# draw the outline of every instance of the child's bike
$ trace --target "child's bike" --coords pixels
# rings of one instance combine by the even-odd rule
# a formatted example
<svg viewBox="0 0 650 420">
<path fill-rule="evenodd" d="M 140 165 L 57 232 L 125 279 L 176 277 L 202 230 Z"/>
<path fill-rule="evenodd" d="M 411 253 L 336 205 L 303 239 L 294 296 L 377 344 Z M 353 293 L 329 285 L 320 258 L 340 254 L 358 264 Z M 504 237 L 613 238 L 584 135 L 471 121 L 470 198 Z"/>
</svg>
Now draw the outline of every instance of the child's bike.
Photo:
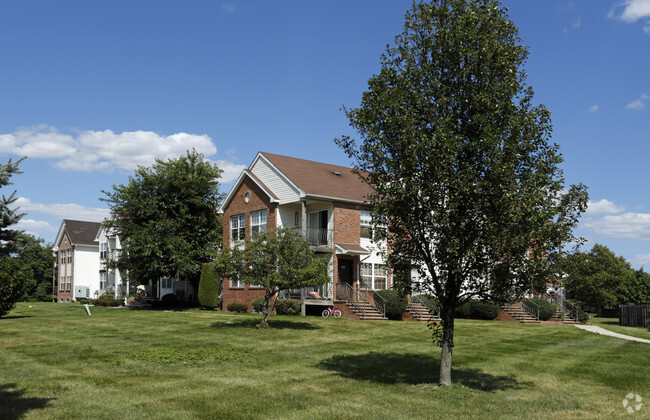
<svg viewBox="0 0 650 420">
<path fill-rule="evenodd" d="M 331 305 L 329 307 L 322 312 L 322 316 L 325 317 L 329 317 L 331 316 L 335 318 L 340 318 L 342 314 L 341 315 L 341 311 L 336 307 Z"/>
</svg>

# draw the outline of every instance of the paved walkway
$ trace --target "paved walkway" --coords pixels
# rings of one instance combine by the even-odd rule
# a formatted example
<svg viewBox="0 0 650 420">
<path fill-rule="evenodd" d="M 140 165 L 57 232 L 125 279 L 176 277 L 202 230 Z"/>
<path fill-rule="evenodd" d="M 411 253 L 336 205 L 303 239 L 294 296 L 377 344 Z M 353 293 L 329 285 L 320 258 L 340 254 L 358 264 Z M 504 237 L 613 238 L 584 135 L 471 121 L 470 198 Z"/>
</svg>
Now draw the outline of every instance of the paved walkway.
<svg viewBox="0 0 650 420">
<path fill-rule="evenodd" d="M 598 326 L 588 325 L 574 325 L 577 327 L 584 330 L 603 335 L 610 336 L 622 339 L 650 344 L 650 340 L 626 335 L 617 333 L 610 331 Z"/>
</svg>

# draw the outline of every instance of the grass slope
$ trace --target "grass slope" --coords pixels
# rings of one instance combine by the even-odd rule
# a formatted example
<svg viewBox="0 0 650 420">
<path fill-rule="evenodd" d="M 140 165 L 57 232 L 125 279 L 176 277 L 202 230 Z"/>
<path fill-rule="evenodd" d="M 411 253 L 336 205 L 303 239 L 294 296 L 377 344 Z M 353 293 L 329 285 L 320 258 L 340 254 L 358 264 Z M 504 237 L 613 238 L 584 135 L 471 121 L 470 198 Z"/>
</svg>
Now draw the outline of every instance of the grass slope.
<svg viewBox="0 0 650 420">
<path fill-rule="evenodd" d="M 92 308 L 92 317 L 86 316 L 82 305 L 37 303 L 31 309 L 23 303 L 0 322 L 0 419 L 88 418 L 99 419 L 185 419 L 340 418 L 344 419 L 447 418 L 520 418 L 539 419 L 650 418 L 650 346 L 589 333 L 567 325 L 527 325 L 486 321 L 457 320 L 454 352 L 454 386 L 448 389 L 437 387 L 439 349 L 432 346 L 426 324 L 409 322 L 365 322 L 352 320 L 272 316 L 273 330 L 256 331 L 257 316 L 195 311 L 182 312 L 130 311 L 111 308 Z M 647 403 L 639 412 L 627 416 L 621 402 L 630 391 L 641 395 Z"/>
</svg>

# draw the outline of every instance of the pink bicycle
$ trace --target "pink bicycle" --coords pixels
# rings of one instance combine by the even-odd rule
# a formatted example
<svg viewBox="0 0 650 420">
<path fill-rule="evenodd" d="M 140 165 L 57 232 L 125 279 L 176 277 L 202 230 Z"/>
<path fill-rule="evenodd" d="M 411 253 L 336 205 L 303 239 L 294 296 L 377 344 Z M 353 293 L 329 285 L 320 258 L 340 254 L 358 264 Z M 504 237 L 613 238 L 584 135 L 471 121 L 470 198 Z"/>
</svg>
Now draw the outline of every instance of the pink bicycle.
<svg viewBox="0 0 650 420">
<path fill-rule="evenodd" d="M 335 306 L 329 304 L 328 308 L 323 311 L 322 314 L 323 317 L 329 317 L 331 316 L 335 318 L 340 318 L 342 314 L 340 310 Z"/>
</svg>

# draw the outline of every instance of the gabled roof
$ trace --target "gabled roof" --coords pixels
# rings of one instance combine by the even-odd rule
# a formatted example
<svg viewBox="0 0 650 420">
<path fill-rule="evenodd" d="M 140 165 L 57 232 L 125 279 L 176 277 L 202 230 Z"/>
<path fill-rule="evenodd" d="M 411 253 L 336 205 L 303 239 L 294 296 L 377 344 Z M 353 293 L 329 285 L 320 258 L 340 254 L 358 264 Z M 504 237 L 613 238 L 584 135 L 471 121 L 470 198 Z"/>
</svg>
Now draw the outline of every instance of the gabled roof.
<svg viewBox="0 0 650 420">
<path fill-rule="evenodd" d="M 248 169 L 244 169 L 231 189 L 229 193 L 219 207 L 218 212 L 223 213 L 225 207 L 230 201 L 239 187 L 242 183 L 245 177 L 249 178 L 269 197 L 271 202 L 277 202 L 278 198 L 259 178 Z"/>
<path fill-rule="evenodd" d="M 72 245 L 85 245 L 98 246 L 95 242 L 95 238 L 102 223 L 96 222 L 80 221 L 78 220 L 64 219 L 58 233 L 55 243 L 55 248 L 59 249 L 58 247 L 65 234 L 69 237 Z"/>
<path fill-rule="evenodd" d="M 372 188 L 353 173 L 351 168 L 323 163 L 264 152 L 259 153 L 281 172 L 307 196 L 322 198 L 326 198 L 363 203 L 368 201 L 367 197 L 373 192 Z"/>
</svg>

